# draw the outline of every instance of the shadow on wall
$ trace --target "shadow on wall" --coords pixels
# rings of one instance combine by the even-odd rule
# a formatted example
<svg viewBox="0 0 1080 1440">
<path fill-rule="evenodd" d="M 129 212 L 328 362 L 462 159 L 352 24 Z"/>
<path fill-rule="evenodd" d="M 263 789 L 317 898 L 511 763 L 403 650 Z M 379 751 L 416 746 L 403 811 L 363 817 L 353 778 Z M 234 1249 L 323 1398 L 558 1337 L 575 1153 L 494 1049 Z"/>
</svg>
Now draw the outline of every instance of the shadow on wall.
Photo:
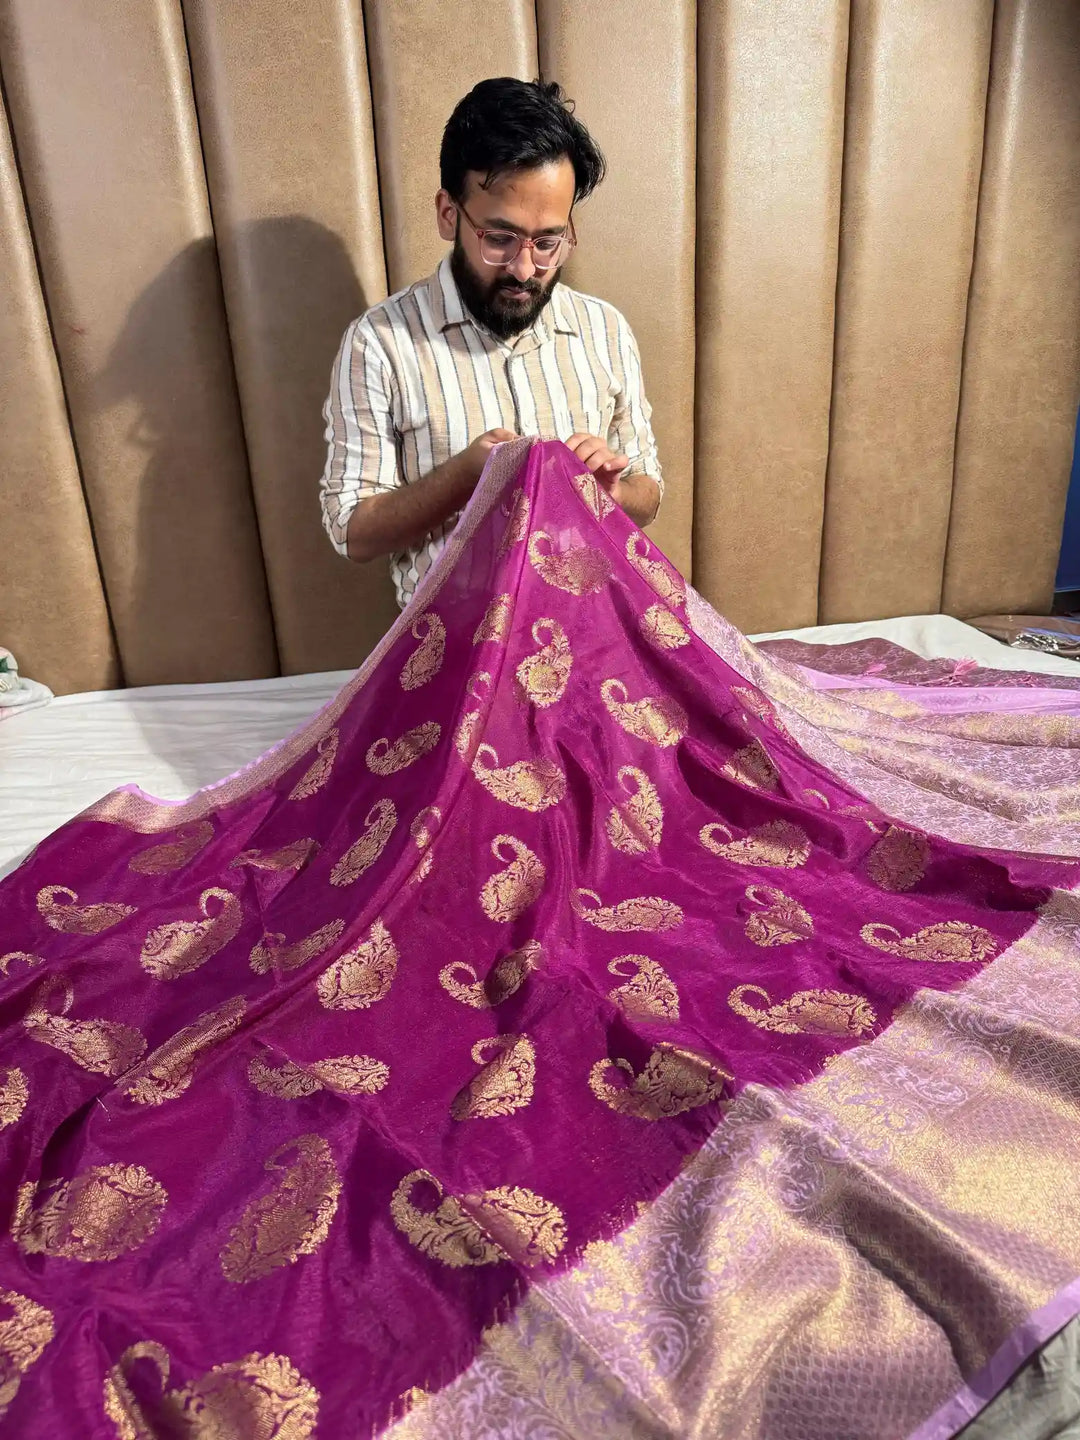
<svg viewBox="0 0 1080 1440">
<path fill-rule="evenodd" d="M 325 457 L 322 413 L 334 356 L 346 326 L 368 307 L 344 244 L 333 232 L 305 217 L 278 217 L 250 223 L 237 234 L 232 333 L 217 344 L 191 333 L 209 321 L 205 295 L 210 270 L 218 287 L 217 323 L 223 314 L 215 242 L 208 237 L 183 249 L 139 296 L 98 380 L 101 405 L 132 404 L 138 411 L 128 440 L 146 454 L 134 532 L 135 564 L 132 629 L 141 652 L 162 629 L 169 636 L 170 675 L 273 674 L 270 668 L 244 670 L 226 658 L 199 664 L 200 646 L 221 650 L 221 631 L 243 634 L 243 614 L 267 606 L 262 549 L 285 597 L 309 597 L 314 624 L 338 630 L 338 654 L 325 660 L 317 652 L 303 668 L 330 669 L 358 663 L 365 647 L 357 642 L 355 658 L 340 655 L 340 616 L 319 606 L 323 587 L 330 597 L 341 583 L 340 566 L 320 524 L 317 488 Z M 275 718 L 273 705 L 252 698 L 228 704 L 228 726 L 192 703 L 181 724 L 158 721 L 151 703 L 134 706 L 149 749 L 176 776 L 172 795 L 187 794 L 250 761 L 304 720 L 293 704 Z M 206 601 L 189 617 L 176 613 L 175 595 L 192 592 L 188 563 L 207 574 Z M 252 514 L 248 456 L 268 511 L 262 548 Z M 210 457 L 217 483 L 210 487 L 192 470 Z M 247 425 L 241 426 L 236 370 L 242 371 Z"/>
</svg>

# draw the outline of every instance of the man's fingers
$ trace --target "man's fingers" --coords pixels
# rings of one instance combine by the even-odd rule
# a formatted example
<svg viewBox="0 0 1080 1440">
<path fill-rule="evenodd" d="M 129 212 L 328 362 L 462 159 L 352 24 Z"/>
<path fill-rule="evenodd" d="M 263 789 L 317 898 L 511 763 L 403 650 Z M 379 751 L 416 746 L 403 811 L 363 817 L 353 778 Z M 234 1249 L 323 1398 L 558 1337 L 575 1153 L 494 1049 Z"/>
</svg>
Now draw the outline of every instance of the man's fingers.
<svg viewBox="0 0 1080 1440">
<path fill-rule="evenodd" d="M 594 470 L 603 465 L 611 455 L 604 444 L 592 437 L 588 442 L 581 445 L 576 452 L 579 458 L 584 461 Z"/>
<path fill-rule="evenodd" d="M 627 456 L 620 454 L 609 455 L 608 459 L 603 462 L 603 469 L 611 475 L 616 475 L 628 466 L 630 462 Z"/>
</svg>

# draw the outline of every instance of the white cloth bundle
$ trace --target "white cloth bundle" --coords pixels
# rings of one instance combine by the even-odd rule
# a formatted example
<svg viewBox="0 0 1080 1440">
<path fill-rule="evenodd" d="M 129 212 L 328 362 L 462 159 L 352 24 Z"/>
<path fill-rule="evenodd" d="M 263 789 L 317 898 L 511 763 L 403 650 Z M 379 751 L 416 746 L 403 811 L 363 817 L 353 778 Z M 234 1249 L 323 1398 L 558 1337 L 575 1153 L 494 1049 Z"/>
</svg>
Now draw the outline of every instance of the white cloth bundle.
<svg viewBox="0 0 1080 1440">
<path fill-rule="evenodd" d="M 17 663 L 11 652 L 0 646 L 0 720 L 8 718 L 15 713 L 46 704 L 53 699 L 53 694 L 45 685 L 19 676 Z"/>
</svg>

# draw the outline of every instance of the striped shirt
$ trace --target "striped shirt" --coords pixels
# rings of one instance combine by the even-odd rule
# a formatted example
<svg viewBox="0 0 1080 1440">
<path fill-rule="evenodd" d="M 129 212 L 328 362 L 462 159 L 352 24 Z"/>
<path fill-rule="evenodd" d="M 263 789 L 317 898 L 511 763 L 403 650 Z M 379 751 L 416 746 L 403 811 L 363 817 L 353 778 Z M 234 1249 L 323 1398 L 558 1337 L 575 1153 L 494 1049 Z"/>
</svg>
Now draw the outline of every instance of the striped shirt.
<svg viewBox="0 0 1080 1440">
<path fill-rule="evenodd" d="M 614 307 L 556 282 L 551 302 L 528 330 L 504 343 L 472 319 L 461 298 L 446 257 L 434 275 L 373 307 L 347 328 L 334 365 L 331 390 L 324 409 L 328 455 L 320 486 L 324 527 L 337 551 L 347 555 L 347 522 L 359 501 L 416 481 L 463 450 L 483 433 L 500 426 L 521 435 L 566 439 L 580 432 L 604 438 L 611 449 L 630 458 L 623 475 L 648 474 L 662 483 L 636 342 L 625 319 Z M 398 602 L 404 607 L 442 548 L 458 517 L 452 516 L 414 548 L 391 558 Z"/>
</svg>

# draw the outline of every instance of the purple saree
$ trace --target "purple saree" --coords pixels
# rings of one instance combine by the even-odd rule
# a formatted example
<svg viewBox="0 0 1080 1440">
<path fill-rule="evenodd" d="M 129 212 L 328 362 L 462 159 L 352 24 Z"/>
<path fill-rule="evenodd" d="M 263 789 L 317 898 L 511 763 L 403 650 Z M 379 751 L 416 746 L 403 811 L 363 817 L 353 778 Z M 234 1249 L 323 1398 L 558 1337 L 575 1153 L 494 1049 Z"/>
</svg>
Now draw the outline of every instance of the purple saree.
<svg viewBox="0 0 1080 1440">
<path fill-rule="evenodd" d="M 1012 1333 L 1049 1305 L 1058 1326 L 1080 1305 L 1058 1299 L 1080 1270 L 1080 1206 L 1068 1177 L 1080 1151 L 1075 1098 L 1080 1011 L 1075 955 L 1078 718 L 1041 713 L 1021 740 L 1016 713 L 919 713 L 820 690 L 755 649 L 703 604 L 558 443 L 501 446 L 439 566 L 361 672 L 309 726 L 241 773 L 177 805 L 118 790 L 52 836 L 0 887 L 3 1193 L 9 1216 L 0 1262 L 0 1403 L 11 1435 L 343 1440 L 394 1426 L 397 1436 L 852 1436 L 949 1435 L 1005 1380 Z"/>
</svg>

